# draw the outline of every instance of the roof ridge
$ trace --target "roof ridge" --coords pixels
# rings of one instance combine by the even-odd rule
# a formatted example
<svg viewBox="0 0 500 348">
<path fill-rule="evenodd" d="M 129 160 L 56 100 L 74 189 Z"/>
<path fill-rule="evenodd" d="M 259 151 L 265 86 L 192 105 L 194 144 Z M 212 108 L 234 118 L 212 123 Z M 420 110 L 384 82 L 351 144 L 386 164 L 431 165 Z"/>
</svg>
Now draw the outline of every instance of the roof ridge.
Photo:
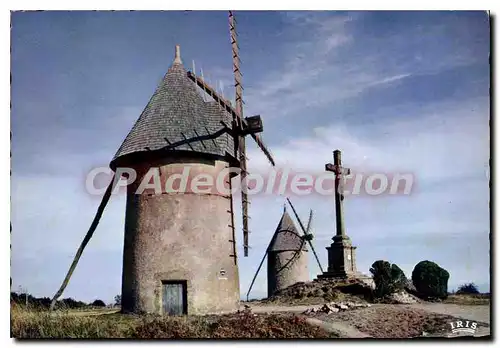
<svg viewBox="0 0 500 348">
<path fill-rule="evenodd" d="M 204 101 L 197 86 L 187 77 L 187 71 L 180 58 L 180 49 L 177 44 L 174 60 L 158 85 L 155 91 L 118 150 L 110 164 L 113 168 L 113 163 L 120 157 L 139 152 L 151 151 L 164 149 L 171 144 L 179 144 L 173 150 L 179 150 L 223 156 L 234 153 L 234 143 L 232 139 L 225 139 L 231 135 L 220 131 L 225 128 L 221 122 L 222 121 L 230 125 L 231 119 L 228 114 Z M 203 141 L 196 139 L 185 141 L 190 133 L 194 139 L 197 132 L 200 136 L 217 134 L 212 141 Z"/>
<path fill-rule="evenodd" d="M 303 250 L 307 250 L 307 248 L 302 237 L 299 232 L 297 227 L 295 223 L 291 217 L 286 210 L 283 213 L 271 240 L 269 250 L 272 251 L 276 251 Z"/>
<path fill-rule="evenodd" d="M 183 64 L 181 58 L 180 49 L 180 45 L 177 44 L 175 47 L 175 54 L 173 64 Z"/>
</svg>

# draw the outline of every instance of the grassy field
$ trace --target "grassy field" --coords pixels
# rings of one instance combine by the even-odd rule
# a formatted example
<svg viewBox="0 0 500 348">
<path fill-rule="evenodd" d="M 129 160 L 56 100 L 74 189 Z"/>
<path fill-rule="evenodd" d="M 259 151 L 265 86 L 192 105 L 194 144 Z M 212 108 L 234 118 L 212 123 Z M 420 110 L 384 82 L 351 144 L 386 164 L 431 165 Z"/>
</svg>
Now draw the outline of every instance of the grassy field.
<svg viewBox="0 0 500 348">
<path fill-rule="evenodd" d="M 442 302 L 449 303 L 463 305 L 490 305 L 490 294 L 452 294 L 454 295 L 449 295 L 447 299 Z"/>
<path fill-rule="evenodd" d="M 108 310 L 98 311 L 79 311 L 55 312 L 27 310 L 17 306 L 11 309 L 11 337 L 18 338 L 72 338 L 89 339 L 112 338 L 155 339 L 190 339 L 199 338 L 206 339 L 261 338 L 265 339 L 272 338 L 284 339 L 291 338 L 333 338 L 337 336 L 320 328 L 310 326 L 303 318 L 289 314 L 283 315 L 254 314 L 247 312 L 228 315 L 212 316 L 163 317 L 157 316 L 141 316 L 125 315 Z"/>
<path fill-rule="evenodd" d="M 11 301 L 11 338 L 80 338 L 84 339 L 115 338 L 156 339 L 191 339 L 200 338 L 204 339 L 269 338 L 296 339 L 333 338 L 338 337 L 318 327 L 310 326 L 303 317 L 290 314 L 256 314 L 248 312 L 242 312 L 226 315 L 167 317 L 152 315 L 139 316 L 121 314 L 118 309 L 94 308 L 49 311 L 45 309 L 29 309 Z M 327 300 L 347 300 L 366 301 L 366 295 L 352 284 L 343 284 L 332 290 L 319 283 L 313 288 L 306 287 L 301 284 L 291 287 L 281 296 L 264 301 L 254 301 L 266 305 L 279 305 L 284 303 L 288 305 L 323 303 Z M 452 294 L 442 303 L 451 303 L 461 305 L 490 305 L 490 294 Z M 404 316 L 397 320 L 387 320 L 396 318 L 395 313 L 386 313 L 376 318 L 366 314 L 355 320 L 354 327 L 362 322 L 361 318 L 370 319 L 367 325 L 372 327 L 374 322 L 390 322 L 398 326 L 407 325 L 412 322 L 405 311 Z M 395 331 L 388 333 L 378 328 L 378 333 L 390 337 L 405 337 L 406 331 L 401 334 Z M 417 313 L 416 322 L 420 323 L 425 321 L 421 313 Z M 342 291 L 344 287 L 356 295 Z M 430 326 L 439 326 L 433 321 Z M 411 328 L 417 328 L 416 324 L 412 324 Z M 350 312 L 343 316 L 351 316 Z"/>
</svg>

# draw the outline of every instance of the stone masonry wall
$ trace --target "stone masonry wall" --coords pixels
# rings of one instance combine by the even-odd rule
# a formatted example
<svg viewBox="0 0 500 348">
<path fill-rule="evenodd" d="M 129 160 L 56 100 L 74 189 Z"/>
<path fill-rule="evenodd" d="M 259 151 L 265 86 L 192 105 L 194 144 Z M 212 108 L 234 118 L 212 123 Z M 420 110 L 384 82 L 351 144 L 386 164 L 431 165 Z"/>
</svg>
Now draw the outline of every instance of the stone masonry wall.
<svg viewBox="0 0 500 348">
<path fill-rule="evenodd" d="M 188 314 L 201 314 L 237 310 L 240 296 L 238 270 L 235 256 L 233 230 L 231 226 L 230 199 L 221 194 L 170 193 L 154 194 L 147 192 L 139 195 L 135 194 L 138 183 L 129 186 L 127 196 L 122 285 L 122 307 L 125 312 L 136 312 L 162 313 L 162 281 L 179 280 L 187 282 L 187 305 Z M 166 160 L 151 164 L 159 166 L 163 183 L 171 173 L 179 173 L 187 163 L 196 173 L 200 172 L 214 174 L 226 166 L 226 162 L 214 160 L 210 161 L 187 158 L 182 160 L 170 161 Z M 148 167 L 137 168 L 139 180 L 145 173 Z"/>
<path fill-rule="evenodd" d="M 303 250 L 304 251 L 289 251 L 269 252 L 268 257 L 268 268 L 267 272 L 268 276 L 268 297 L 272 296 L 277 291 L 299 282 L 309 282 L 308 261 L 308 252 Z"/>
</svg>

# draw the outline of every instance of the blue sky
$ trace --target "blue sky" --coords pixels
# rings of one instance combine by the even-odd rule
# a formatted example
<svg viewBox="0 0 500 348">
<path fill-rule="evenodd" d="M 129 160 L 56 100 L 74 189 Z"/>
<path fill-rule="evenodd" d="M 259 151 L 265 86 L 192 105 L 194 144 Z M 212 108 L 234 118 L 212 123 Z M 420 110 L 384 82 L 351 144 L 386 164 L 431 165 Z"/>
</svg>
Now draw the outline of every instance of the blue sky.
<svg viewBox="0 0 500 348">
<path fill-rule="evenodd" d="M 346 230 L 357 247 L 359 269 L 366 274 L 374 260 L 385 259 L 398 264 L 409 277 L 415 264 L 424 259 L 436 261 L 451 273 L 449 288 L 472 281 L 489 290 L 489 193 L 488 182 L 489 134 L 489 21 L 485 12 L 237 12 L 246 114 L 261 114 L 264 122 L 264 137 L 279 165 L 319 172 L 337 147 L 343 151 L 344 164 L 357 171 L 413 172 L 417 183 L 411 195 L 391 197 L 348 197 L 345 209 Z M 21 285 L 37 296 L 52 296 L 62 281 L 76 250 L 92 220 L 100 200 L 85 193 L 84 177 L 91 168 L 107 165 L 149 99 L 173 59 L 174 45 L 179 43 L 184 64 L 190 69 L 192 59 L 212 85 L 220 80 L 226 96 L 232 96 L 231 50 L 226 12 L 52 12 L 14 13 L 12 17 L 12 225 L 12 276 L 14 289 Z M 114 196 L 64 295 L 88 301 L 98 298 L 109 301 L 120 292 L 125 198 Z M 282 213 L 283 196 L 253 197 L 249 258 L 242 257 L 241 236 L 238 232 L 241 294 L 245 293 Z M 333 199 L 311 196 L 292 199 L 304 220 L 310 208 L 315 211 L 313 224 L 314 242 L 323 266 L 327 261 L 326 249 L 334 232 Z M 248 151 L 250 172 L 270 170 L 265 158 L 252 143 Z M 252 293 L 257 296 L 265 294 L 266 278 L 263 270 Z M 311 254 L 310 261 L 311 278 L 319 273 Z"/>
</svg>

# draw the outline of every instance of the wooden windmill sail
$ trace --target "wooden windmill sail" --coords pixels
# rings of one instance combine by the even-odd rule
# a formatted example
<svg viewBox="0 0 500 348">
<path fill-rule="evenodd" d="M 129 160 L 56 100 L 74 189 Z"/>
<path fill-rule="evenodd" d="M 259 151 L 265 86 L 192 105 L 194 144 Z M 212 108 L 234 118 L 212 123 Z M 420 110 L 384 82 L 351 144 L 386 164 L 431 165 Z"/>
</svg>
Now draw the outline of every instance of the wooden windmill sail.
<svg viewBox="0 0 500 348">
<path fill-rule="evenodd" d="M 245 136 L 249 135 L 254 139 L 258 146 L 264 153 L 272 165 L 276 165 L 270 152 L 256 133 L 262 132 L 263 128 L 261 119 L 259 115 L 248 117 L 243 117 L 242 76 L 240 68 L 239 47 L 237 42 L 236 23 L 235 17 L 232 11 L 229 11 L 229 25 L 232 51 L 233 67 L 235 86 L 235 107 L 233 108 L 230 103 L 217 93 L 215 89 L 210 86 L 201 78 L 195 75 L 195 72 L 188 72 L 188 76 L 201 88 L 213 98 L 223 109 L 231 114 L 233 118 L 232 127 L 232 135 L 234 139 L 234 147 L 238 155 L 240 170 L 242 218 L 244 256 L 248 256 L 249 214 L 248 212 L 249 200 L 246 190 L 247 162 Z"/>
<path fill-rule="evenodd" d="M 195 71 L 188 71 L 188 77 L 194 82 L 220 106 L 225 111 L 231 115 L 233 119 L 231 129 L 231 133 L 234 140 L 234 149 L 238 154 L 239 164 L 241 172 L 240 178 L 242 190 L 241 194 L 242 212 L 243 238 L 244 256 L 248 256 L 249 243 L 248 239 L 249 233 L 249 215 L 248 211 L 249 199 L 245 189 L 245 179 L 248 173 L 247 168 L 246 146 L 245 137 L 249 135 L 261 150 L 269 161 L 272 166 L 276 166 L 273 156 L 258 134 L 263 131 L 262 121 L 260 115 L 247 117 L 243 117 L 242 76 L 240 68 L 239 47 L 237 42 L 236 23 L 235 17 L 233 11 L 229 11 L 229 23 L 235 85 L 235 107 L 232 106 L 230 102 L 217 93 L 216 89 L 212 87 L 201 77 L 196 75 Z M 291 206 L 293 211 L 301 226 L 302 231 L 306 231 L 295 210 L 289 198 L 286 199 Z M 309 239 L 309 243 L 317 261 L 320 269 L 323 273 L 323 270 L 313 246 Z"/>
<path fill-rule="evenodd" d="M 238 153 L 239 151 L 240 170 L 241 168 L 240 177 L 241 182 L 242 216 L 243 234 L 244 256 L 248 256 L 248 196 L 244 188 L 245 183 L 245 179 L 247 175 L 246 156 L 246 150 L 245 137 L 240 135 L 235 138 L 235 143 Z M 233 66 L 235 85 L 235 102 L 236 110 L 239 114 L 243 118 L 242 79 L 240 68 L 239 49 L 237 42 L 236 25 L 236 21 L 232 11 L 229 11 L 229 20 L 231 43 L 232 48 Z M 242 124 L 240 123 L 233 122 L 233 129 L 237 129 L 240 134 L 243 130 Z"/>
</svg>

